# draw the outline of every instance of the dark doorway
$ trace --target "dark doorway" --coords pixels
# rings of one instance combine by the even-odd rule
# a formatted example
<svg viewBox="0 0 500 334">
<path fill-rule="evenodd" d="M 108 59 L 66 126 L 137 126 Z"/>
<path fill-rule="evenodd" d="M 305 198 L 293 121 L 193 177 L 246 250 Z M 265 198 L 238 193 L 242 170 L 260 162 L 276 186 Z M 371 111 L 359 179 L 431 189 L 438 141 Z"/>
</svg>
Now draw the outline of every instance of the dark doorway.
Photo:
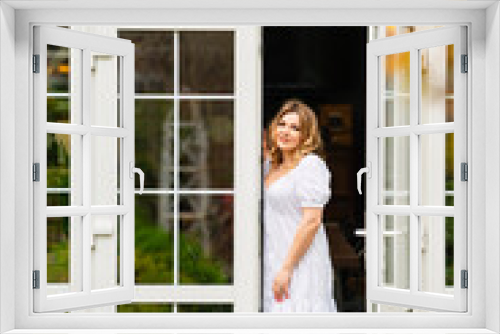
<svg viewBox="0 0 500 334">
<path fill-rule="evenodd" d="M 263 27 L 263 121 L 266 129 L 284 100 L 294 97 L 302 100 L 310 106 L 317 114 L 327 157 L 327 163 L 332 173 L 332 197 L 325 209 L 323 221 L 328 234 L 331 258 L 333 263 L 335 287 L 334 294 L 339 312 L 366 312 L 365 269 L 365 239 L 363 235 L 356 235 L 355 230 L 365 228 L 365 218 L 364 195 L 358 195 L 356 188 L 356 171 L 365 166 L 366 94 L 366 44 L 368 40 L 368 27 L 343 26 L 345 27 Z"/>
</svg>

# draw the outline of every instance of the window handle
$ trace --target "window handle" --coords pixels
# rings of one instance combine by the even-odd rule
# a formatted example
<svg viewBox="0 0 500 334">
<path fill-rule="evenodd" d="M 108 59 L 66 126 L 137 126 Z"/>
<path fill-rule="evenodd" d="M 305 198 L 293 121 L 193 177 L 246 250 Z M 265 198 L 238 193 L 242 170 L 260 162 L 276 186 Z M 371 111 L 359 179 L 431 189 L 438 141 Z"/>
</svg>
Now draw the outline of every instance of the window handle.
<svg viewBox="0 0 500 334">
<path fill-rule="evenodd" d="M 139 194 L 143 195 L 142 194 L 144 189 L 144 172 L 139 168 L 134 167 L 134 163 L 131 161 L 129 164 L 130 178 L 133 179 L 134 179 L 134 175 L 135 173 L 139 174 L 140 180 L 140 187 Z"/>
<path fill-rule="evenodd" d="M 362 194 L 361 188 L 362 176 L 363 173 L 366 173 L 368 178 L 371 178 L 371 162 L 367 162 L 367 167 L 361 168 L 357 173 L 357 185 L 358 193 L 361 194 Z"/>
</svg>

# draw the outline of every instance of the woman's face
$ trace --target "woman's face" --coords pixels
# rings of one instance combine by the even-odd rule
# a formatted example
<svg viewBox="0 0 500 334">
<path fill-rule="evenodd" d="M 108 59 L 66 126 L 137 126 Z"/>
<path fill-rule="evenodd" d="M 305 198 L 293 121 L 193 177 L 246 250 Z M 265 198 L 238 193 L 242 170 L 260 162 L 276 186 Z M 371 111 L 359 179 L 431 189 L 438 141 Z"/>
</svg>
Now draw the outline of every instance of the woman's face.
<svg viewBox="0 0 500 334">
<path fill-rule="evenodd" d="M 281 150 L 288 151 L 292 151 L 298 147 L 300 139 L 299 115 L 296 113 L 286 113 L 277 124 L 276 133 L 276 139 L 277 145 Z"/>
</svg>

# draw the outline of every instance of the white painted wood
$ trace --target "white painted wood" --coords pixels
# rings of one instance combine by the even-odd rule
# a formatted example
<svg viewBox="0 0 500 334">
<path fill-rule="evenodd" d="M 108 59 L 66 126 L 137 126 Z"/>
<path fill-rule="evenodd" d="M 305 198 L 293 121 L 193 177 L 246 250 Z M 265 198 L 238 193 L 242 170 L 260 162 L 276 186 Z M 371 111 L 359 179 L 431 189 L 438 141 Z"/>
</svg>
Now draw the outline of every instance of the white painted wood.
<svg viewBox="0 0 500 334">
<path fill-rule="evenodd" d="M 19 279 L 16 283 L 16 323 L 19 328 L 52 328 L 49 332 L 57 332 L 54 328 L 93 328 L 134 328 L 139 325 L 151 328 L 177 328 L 174 332 L 183 332 L 185 327 L 202 328 L 204 332 L 210 332 L 209 328 L 235 328 L 244 326 L 253 333 L 256 328 L 293 327 L 302 329 L 286 329 L 287 332 L 303 332 L 305 328 L 327 328 L 322 332 L 370 332 L 369 328 L 384 328 L 383 332 L 416 332 L 420 333 L 459 332 L 458 327 L 484 328 L 484 281 L 490 278 L 483 275 L 485 263 L 484 225 L 490 222 L 484 216 L 484 163 L 485 86 L 484 78 L 493 74 L 484 72 L 484 37 L 492 32 L 485 31 L 484 21 L 484 11 L 430 10 L 341 10 L 290 10 L 201 10 L 159 10 L 145 11 L 131 10 L 95 11 L 91 10 L 21 11 L 16 14 L 16 55 L 18 59 L 16 70 L 16 149 L 20 154 L 16 154 L 16 185 L 31 192 L 32 186 L 26 175 L 30 175 L 30 155 L 21 153 L 32 151 L 29 140 L 32 110 L 27 97 L 30 92 L 29 56 L 31 51 L 30 42 L 30 22 L 55 23 L 80 22 L 122 24 L 147 24 L 189 26 L 230 24 L 305 25 L 376 25 L 403 22 L 410 24 L 423 24 L 467 22 L 472 26 L 470 50 L 474 52 L 469 69 L 474 68 L 470 81 L 474 83 L 469 101 L 474 111 L 474 123 L 468 123 L 474 139 L 470 144 L 473 151 L 476 168 L 470 169 L 474 198 L 471 207 L 470 215 L 474 220 L 473 247 L 466 245 L 472 255 L 469 262 L 476 273 L 469 282 L 472 307 L 467 314 L 444 313 L 434 314 L 382 314 L 372 315 L 360 314 L 310 315 L 272 315 L 268 314 L 218 315 L 191 315 L 187 317 L 168 315 L 168 325 L 164 317 L 141 315 L 88 316 L 38 315 L 31 312 L 30 266 L 32 213 L 30 209 L 30 198 L 24 190 L 16 192 L 16 275 Z M 472 333 L 481 329 L 469 329 L 463 331 Z M 333 329 L 354 326 L 358 329 Z M 445 326 L 446 330 L 434 329 Z M 421 328 L 406 330 L 400 328 Z M 492 60 L 497 58 L 491 54 Z"/>
<path fill-rule="evenodd" d="M 467 308 L 467 290 L 460 288 L 460 271 L 468 268 L 466 260 L 467 256 L 466 239 L 467 227 L 466 202 L 467 183 L 460 180 L 460 162 L 467 162 L 466 110 L 467 106 L 466 74 L 460 73 L 461 54 L 466 54 L 466 27 L 452 26 L 379 39 L 370 42 L 367 47 L 367 106 L 367 160 L 372 162 L 375 177 L 367 181 L 367 260 L 368 264 L 367 283 L 367 298 L 372 302 L 432 310 L 466 312 Z M 454 44 L 454 84 L 455 94 L 454 123 L 448 126 L 441 123 L 418 126 L 419 101 L 420 97 L 420 49 L 449 44 Z M 435 213 L 440 216 L 449 214 L 454 217 L 454 293 L 452 297 L 448 296 L 421 292 L 420 282 L 422 271 L 420 265 L 420 239 L 419 216 Z M 423 206 L 418 199 L 420 195 L 419 186 L 423 171 L 419 171 L 422 157 L 420 155 L 421 133 L 444 133 L 454 131 L 455 140 L 454 149 L 455 206 L 451 208 L 443 207 L 431 207 Z M 379 56 L 410 51 L 410 125 L 391 132 L 388 128 L 380 129 L 381 124 L 376 123 L 377 115 L 381 109 L 377 87 L 382 84 L 379 78 L 383 73 L 378 65 Z M 410 216 L 410 285 L 408 290 L 384 287 L 381 281 L 382 247 L 380 233 L 376 225 L 380 223 L 379 214 L 389 215 L 406 214 Z M 379 169 L 383 165 L 376 159 L 383 156 L 378 152 L 382 149 L 381 137 L 390 134 L 402 135 L 404 130 L 410 137 L 410 206 L 390 206 L 377 203 L 377 194 L 382 191 L 381 187 L 382 175 L 386 171 Z M 430 254 L 433 260 L 445 257 L 442 250 L 437 253 Z M 444 160 L 432 166 L 438 170 L 444 170 Z M 394 162 L 397 169 L 405 169 L 405 161 Z M 444 185 L 444 179 L 431 181 Z M 444 198 L 444 188 L 437 196 Z M 442 276 L 425 276 L 437 280 Z M 444 159 L 444 153 L 434 159 Z M 396 286 L 402 286 L 404 279 Z M 377 100 L 380 109 L 376 110 Z M 444 152 L 444 142 L 441 150 L 437 150 Z M 437 229 L 429 233 L 438 233 Z M 425 257 L 423 261 L 431 261 Z M 417 127 L 422 131 L 416 132 Z M 379 144 L 377 149 L 377 136 Z M 378 281 L 373 277 L 379 277 Z"/>
<path fill-rule="evenodd" d="M 34 241 L 35 254 L 34 269 L 40 271 L 40 289 L 34 289 L 34 312 L 67 311 L 130 302 L 134 293 L 134 194 L 133 180 L 122 176 L 127 172 L 128 164 L 124 164 L 123 160 L 134 161 L 134 100 L 133 95 L 134 73 L 134 46 L 128 41 L 115 39 L 58 28 L 39 26 L 35 27 L 34 52 L 40 55 L 40 74 L 34 74 L 35 109 L 34 134 L 35 141 L 34 160 L 40 162 L 40 181 L 34 185 L 35 220 Z M 71 154 L 82 154 L 81 160 L 83 165 L 82 177 L 71 187 L 82 187 L 83 200 L 80 206 L 47 208 L 46 152 L 46 133 L 50 133 L 47 124 L 46 98 L 47 86 L 47 45 L 55 45 L 72 48 L 73 53 L 80 53 L 81 63 L 77 62 L 70 65 L 82 68 L 77 70 L 81 75 L 81 90 L 72 91 L 72 95 L 81 95 L 81 108 L 75 108 L 82 111 L 82 125 L 64 126 L 53 124 L 52 129 L 58 129 L 83 136 L 83 153 L 80 149 Z M 107 52 L 122 57 L 123 61 L 123 132 L 108 128 L 99 128 L 93 131 L 91 127 L 91 110 L 90 99 L 91 74 L 90 59 L 91 51 Z M 82 229 L 72 228 L 73 233 L 81 233 L 70 238 L 83 238 L 75 245 L 82 245 L 81 253 L 71 258 L 72 271 L 83 273 L 82 281 L 76 277 L 75 286 L 81 286 L 80 291 L 66 294 L 49 295 L 47 289 L 47 230 L 46 217 L 72 216 L 82 217 Z M 117 135 L 125 135 L 122 146 L 121 183 L 124 201 L 123 205 L 92 207 L 92 187 L 95 170 L 92 166 L 92 160 L 100 152 L 92 149 L 92 138 L 94 134 Z M 118 214 L 123 217 L 121 229 L 123 242 L 121 243 L 123 280 L 120 287 L 99 290 L 99 285 L 91 284 L 93 280 L 110 282 L 111 277 L 95 277 L 92 271 L 92 265 L 97 259 L 97 254 L 91 254 L 91 225 L 95 214 L 101 215 L 96 217 L 100 219 L 106 214 Z M 103 249 L 105 255 L 111 246 L 102 245 L 108 240 L 96 240 Z M 98 258 L 103 258 L 103 252 Z M 110 260 L 116 262 L 116 258 Z M 78 263 L 79 258 L 83 259 Z"/>
<path fill-rule="evenodd" d="M 15 313 L 12 307 L 15 302 L 15 284 L 16 280 L 15 273 L 15 245 L 14 241 L 15 227 L 15 192 L 18 191 L 15 181 L 15 147 L 13 143 L 15 139 L 15 112 L 15 88 L 15 12 L 13 8 L 5 3 L 0 2 L 0 119 L 0 246 L 0 333 L 15 328 Z"/>
</svg>

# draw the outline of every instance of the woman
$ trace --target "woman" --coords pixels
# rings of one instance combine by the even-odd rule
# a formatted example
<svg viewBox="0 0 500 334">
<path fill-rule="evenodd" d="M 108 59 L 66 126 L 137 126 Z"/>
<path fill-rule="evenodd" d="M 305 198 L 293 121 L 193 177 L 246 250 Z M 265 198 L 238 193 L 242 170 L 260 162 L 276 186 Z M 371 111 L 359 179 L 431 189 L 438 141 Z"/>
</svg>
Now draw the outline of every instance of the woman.
<svg viewBox="0 0 500 334">
<path fill-rule="evenodd" d="M 317 120 L 314 112 L 305 104 L 297 100 L 288 100 L 282 107 L 271 123 L 269 131 L 269 148 L 265 147 L 264 216 L 264 312 L 336 312 L 336 304 L 332 297 L 332 270 L 327 239 L 322 221 L 323 207 L 330 199 L 330 171 L 318 153 L 321 148 L 321 141 Z"/>
</svg>

